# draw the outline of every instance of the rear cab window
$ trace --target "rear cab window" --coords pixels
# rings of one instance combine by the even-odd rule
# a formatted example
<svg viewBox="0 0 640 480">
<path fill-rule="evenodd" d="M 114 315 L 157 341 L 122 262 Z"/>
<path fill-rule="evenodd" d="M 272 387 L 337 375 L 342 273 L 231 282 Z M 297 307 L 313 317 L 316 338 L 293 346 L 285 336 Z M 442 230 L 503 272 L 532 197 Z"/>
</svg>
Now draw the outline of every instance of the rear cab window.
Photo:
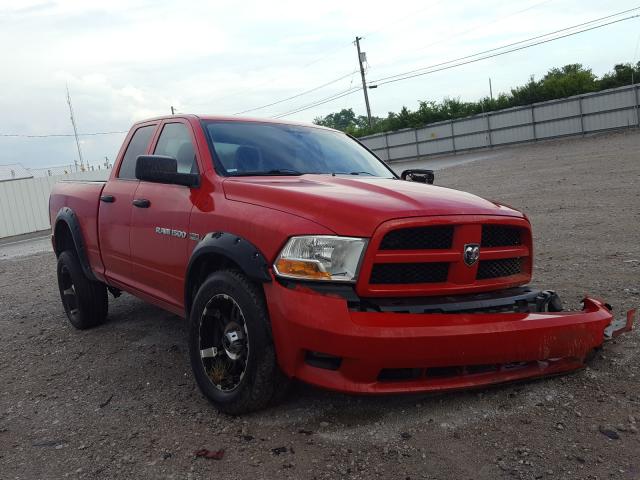
<svg viewBox="0 0 640 480">
<path fill-rule="evenodd" d="M 136 180 L 135 171 L 137 157 L 146 153 L 153 134 L 157 125 L 151 125 L 143 126 L 137 129 L 133 135 L 126 150 L 119 169 L 118 178 Z"/>
</svg>

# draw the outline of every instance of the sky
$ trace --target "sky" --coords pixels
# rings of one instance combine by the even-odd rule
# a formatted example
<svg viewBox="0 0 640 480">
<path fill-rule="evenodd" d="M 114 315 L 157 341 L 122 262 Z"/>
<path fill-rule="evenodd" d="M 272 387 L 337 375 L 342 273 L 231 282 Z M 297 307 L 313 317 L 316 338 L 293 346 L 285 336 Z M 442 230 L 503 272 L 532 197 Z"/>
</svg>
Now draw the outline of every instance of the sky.
<svg viewBox="0 0 640 480">
<path fill-rule="evenodd" d="M 9 134 L 27 135 L 72 134 L 65 88 L 70 90 L 79 133 L 126 131 L 134 121 L 169 113 L 172 105 L 181 113 L 233 114 L 281 100 L 340 78 L 337 82 L 300 97 L 248 113 L 252 116 L 266 118 L 286 113 L 361 84 L 353 39 L 358 34 L 367 57 L 367 80 L 371 80 L 443 62 L 566 27 L 638 6 L 635 1 L 555 0 L 455 0 L 397 0 L 393 2 L 350 0 L 295 1 L 283 0 L 206 1 L 118 0 L 94 2 L 90 0 L 0 0 L 0 164 L 18 163 L 34 168 L 71 164 L 78 156 L 73 137 L 26 138 L 2 136 Z M 639 61 L 640 17 L 620 23 L 521 51 L 369 90 L 372 115 L 383 116 L 404 106 L 415 110 L 420 100 L 441 100 L 446 97 L 474 100 L 488 95 L 488 81 L 491 77 L 494 95 L 526 82 L 530 75 L 540 78 L 549 68 L 577 62 L 591 67 L 598 76 L 610 70 L 615 63 Z M 84 159 L 94 165 L 116 157 L 125 133 L 80 137 Z M 365 115 L 362 91 L 285 117 L 292 120 L 310 122 L 315 118 L 347 107 Z"/>
</svg>

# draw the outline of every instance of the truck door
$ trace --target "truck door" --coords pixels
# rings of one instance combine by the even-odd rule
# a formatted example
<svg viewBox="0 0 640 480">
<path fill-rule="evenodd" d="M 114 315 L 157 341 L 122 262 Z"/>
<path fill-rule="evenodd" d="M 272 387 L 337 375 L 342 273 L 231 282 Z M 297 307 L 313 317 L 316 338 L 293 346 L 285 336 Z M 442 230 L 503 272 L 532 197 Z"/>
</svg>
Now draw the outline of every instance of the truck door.
<svg viewBox="0 0 640 480">
<path fill-rule="evenodd" d="M 157 123 L 144 124 L 136 129 L 131 136 L 121 161 L 117 172 L 106 184 L 101 195 L 98 217 L 100 248 L 106 277 L 118 283 L 130 285 L 132 274 L 130 252 L 130 227 L 133 196 L 139 183 L 135 176 L 135 165 L 137 157 L 148 152 Z"/>
<path fill-rule="evenodd" d="M 189 237 L 189 224 L 195 190 L 185 186 L 156 183 L 141 181 L 135 193 L 131 232 L 131 250 L 133 273 L 138 288 L 151 295 L 176 307 L 182 307 L 184 298 L 184 279 L 189 253 L 189 242 L 194 243 Z M 179 173 L 199 173 L 194 139 L 190 125 L 185 121 L 171 119 L 164 122 L 152 154 L 176 157 Z"/>
</svg>

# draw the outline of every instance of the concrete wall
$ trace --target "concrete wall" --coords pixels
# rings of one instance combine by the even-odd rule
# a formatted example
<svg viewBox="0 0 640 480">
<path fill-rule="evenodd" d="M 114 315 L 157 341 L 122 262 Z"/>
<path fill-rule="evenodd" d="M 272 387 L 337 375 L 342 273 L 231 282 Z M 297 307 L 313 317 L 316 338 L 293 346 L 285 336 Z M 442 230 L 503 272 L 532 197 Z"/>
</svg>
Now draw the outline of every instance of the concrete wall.
<svg viewBox="0 0 640 480">
<path fill-rule="evenodd" d="M 95 170 L 97 171 L 80 172 L 56 176 L 48 176 L 24 179 L 5 181 L 0 182 L 0 238 L 45 230 L 50 228 L 48 206 L 49 195 L 55 183 L 59 181 L 76 179 L 85 180 L 107 180 L 111 170 Z"/>
<path fill-rule="evenodd" d="M 622 128 L 640 128 L 640 85 L 634 85 L 604 91 L 502 110 L 455 120 L 435 123 L 416 129 L 408 129 L 363 137 L 359 139 L 382 159 L 389 162 L 422 158 L 434 155 L 452 153 L 473 149 L 541 140 Z"/>
</svg>

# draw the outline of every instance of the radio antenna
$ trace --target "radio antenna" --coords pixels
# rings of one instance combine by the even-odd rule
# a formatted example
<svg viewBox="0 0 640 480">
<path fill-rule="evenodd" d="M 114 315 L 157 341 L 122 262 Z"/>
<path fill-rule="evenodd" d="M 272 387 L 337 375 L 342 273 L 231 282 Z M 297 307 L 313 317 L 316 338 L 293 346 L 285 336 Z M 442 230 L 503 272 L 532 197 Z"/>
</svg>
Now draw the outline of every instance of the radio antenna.
<svg viewBox="0 0 640 480">
<path fill-rule="evenodd" d="M 78 157 L 80 162 L 80 169 L 84 172 L 84 163 L 76 125 L 69 89 L 67 83 L 66 87 L 67 97 L 67 102 L 69 107 L 70 115 L 70 119 L 73 127 L 76 144 L 78 153 Z M 78 171 L 78 162 L 74 160 L 76 171 Z"/>
</svg>

